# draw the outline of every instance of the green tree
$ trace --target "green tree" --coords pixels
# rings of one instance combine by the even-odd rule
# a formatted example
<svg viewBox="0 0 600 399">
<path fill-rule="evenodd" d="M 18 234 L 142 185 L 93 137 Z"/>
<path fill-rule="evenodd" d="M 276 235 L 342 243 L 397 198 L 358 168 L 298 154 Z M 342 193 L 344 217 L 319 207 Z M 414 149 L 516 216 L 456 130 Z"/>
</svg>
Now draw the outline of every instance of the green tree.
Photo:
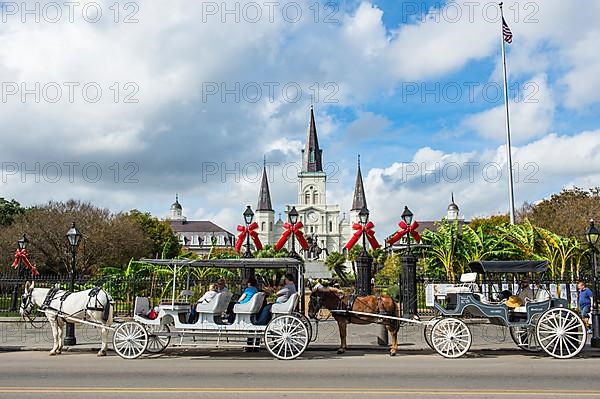
<svg viewBox="0 0 600 399">
<path fill-rule="evenodd" d="M 351 262 L 353 275 L 356 276 L 357 273 L 356 268 L 356 260 L 358 256 L 362 253 L 363 249 L 362 245 L 356 244 L 348 251 L 347 256 L 347 260 Z"/>
<path fill-rule="evenodd" d="M 70 225 L 74 221 L 83 235 L 77 254 L 77 269 L 79 274 L 94 274 L 99 268 L 111 266 L 125 267 L 131 258 L 138 259 L 150 253 L 151 243 L 139 226 L 121 214 L 111 213 L 108 209 L 100 208 L 86 202 L 71 200 L 65 202 L 51 202 L 33 207 L 23 214 L 16 217 L 11 226 L 0 229 L 0 253 L 3 265 L 8 263 L 7 255 L 12 256 L 18 238 L 25 231 L 29 239 L 28 250 L 41 273 L 65 274 L 71 270 L 71 249 L 65 236 Z"/>
<path fill-rule="evenodd" d="M 600 188 L 597 187 L 586 190 L 576 187 L 562 190 L 559 194 L 553 194 L 551 197 L 533 205 L 526 203 L 519 213 L 520 219 L 527 219 L 534 225 L 548 230 L 563 237 L 577 237 L 580 241 L 584 240 L 583 234 L 591 218 L 600 216 Z"/>
<path fill-rule="evenodd" d="M 580 249 L 577 239 L 571 239 L 560 236 L 543 228 L 536 228 L 542 240 L 542 244 L 548 256 L 548 258 L 553 264 L 552 271 L 554 276 L 556 268 L 559 268 L 558 273 L 561 279 L 564 279 L 567 271 L 567 267 L 572 264 L 573 258 L 578 256 Z"/>
<path fill-rule="evenodd" d="M 474 261 L 493 259 L 507 259 L 515 256 L 516 252 L 513 246 L 506 244 L 504 233 L 497 228 L 487 227 L 481 224 L 475 229 L 470 225 L 462 225 L 462 233 L 460 239 L 460 248 L 461 256 L 466 263 Z"/>
<path fill-rule="evenodd" d="M 160 220 L 149 213 L 145 213 L 134 209 L 124 215 L 124 216 L 140 227 L 145 234 L 152 242 L 152 247 L 151 252 L 147 255 L 154 257 L 167 259 L 176 258 L 179 254 L 181 250 L 181 245 L 168 222 Z"/>
<path fill-rule="evenodd" d="M 344 284 L 348 283 L 348 280 L 345 268 L 346 257 L 342 253 L 336 252 L 332 252 L 326 257 L 325 264 L 329 271 L 337 275 Z"/>
<path fill-rule="evenodd" d="M 25 213 L 25 209 L 21 207 L 19 203 L 13 199 L 9 201 L 4 198 L 0 197 L 0 226 L 7 226 L 11 225 L 16 217 Z"/>
<path fill-rule="evenodd" d="M 426 257 L 427 269 L 435 269 L 443 266 L 446 276 L 450 281 L 454 281 L 460 261 L 459 248 L 459 225 L 457 221 L 452 221 L 444 220 L 437 224 L 437 231 L 426 230 L 422 233 L 422 243 L 429 247 L 425 250 Z"/>
</svg>

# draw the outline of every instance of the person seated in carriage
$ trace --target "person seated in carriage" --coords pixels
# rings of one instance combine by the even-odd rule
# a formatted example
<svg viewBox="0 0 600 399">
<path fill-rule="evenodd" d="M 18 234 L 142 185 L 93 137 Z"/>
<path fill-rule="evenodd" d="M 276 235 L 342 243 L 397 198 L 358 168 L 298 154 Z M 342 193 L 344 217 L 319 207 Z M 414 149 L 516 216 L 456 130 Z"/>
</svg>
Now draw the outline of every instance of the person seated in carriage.
<svg viewBox="0 0 600 399">
<path fill-rule="evenodd" d="M 247 286 L 244 290 L 237 303 L 242 304 L 249 302 L 254 295 L 259 292 L 258 287 L 257 289 L 258 282 L 257 284 L 257 279 L 253 277 L 249 277 L 247 281 Z"/>
<path fill-rule="evenodd" d="M 274 294 L 277 296 L 276 303 L 284 303 L 288 301 L 293 294 L 298 293 L 294 281 L 294 276 L 289 273 L 284 276 L 284 286 L 278 291 Z M 257 319 L 256 324 L 259 325 L 266 325 L 270 321 L 271 315 L 271 308 L 273 304 L 268 304 L 263 307 Z"/>
<path fill-rule="evenodd" d="M 216 296 L 219 292 L 219 285 L 217 284 L 213 284 L 210 288 L 202 297 L 198 299 L 197 303 L 202 304 L 210 303 Z"/>
<path fill-rule="evenodd" d="M 524 303 L 531 302 L 535 300 L 535 296 L 533 291 L 530 287 L 530 282 L 528 278 L 523 278 L 520 284 L 520 290 L 518 294 L 518 296 Z"/>
<path fill-rule="evenodd" d="M 197 304 L 203 304 L 210 303 L 216 296 L 219 292 L 219 285 L 220 284 L 216 283 L 211 285 L 208 291 L 207 291 L 198 299 Z M 188 323 L 193 324 L 197 319 L 197 315 L 196 304 L 192 304 L 190 310 L 188 318 Z"/>
</svg>

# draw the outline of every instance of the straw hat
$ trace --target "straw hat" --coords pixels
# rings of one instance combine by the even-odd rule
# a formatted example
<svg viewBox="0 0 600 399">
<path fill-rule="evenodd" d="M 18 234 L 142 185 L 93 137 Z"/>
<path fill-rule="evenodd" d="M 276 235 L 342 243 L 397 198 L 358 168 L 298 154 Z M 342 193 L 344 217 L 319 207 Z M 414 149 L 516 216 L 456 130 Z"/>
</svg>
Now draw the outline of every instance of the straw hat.
<svg viewBox="0 0 600 399">
<path fill-rule="evenodd" d="M 524 305 L 523 301 L 520 297 L 512 295 L 508 299 L 505 303 L 507 307 L 514 308 L 516 308 Z"/>
</svg>

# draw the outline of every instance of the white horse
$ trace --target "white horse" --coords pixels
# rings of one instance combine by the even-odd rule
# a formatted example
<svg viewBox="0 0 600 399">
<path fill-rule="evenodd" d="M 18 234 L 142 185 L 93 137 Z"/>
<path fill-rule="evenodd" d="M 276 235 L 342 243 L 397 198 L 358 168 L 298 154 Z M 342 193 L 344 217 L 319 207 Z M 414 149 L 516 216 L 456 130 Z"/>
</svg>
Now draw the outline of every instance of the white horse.
<svg viewBox="0 0 600 399">
<path fill-rule="evenodd" d="M 33 283 L 26 282 L 20 310 L 21 317 L 29 316 L 34 306 L 40 307 L 45 306 L 42 310 L 45 314 L 51 326 L 54 344 L 49 354 L 53 356 L 61 353 L 63 349 L 66 321 L 65 316 L 68 315 L 74 318 L 67 321 L 77 323 L 77 319 L 81 319 L 102 325 L 101 332 L 102 346 L 97 356 L 106 356 L 108 345 L 108 327 L 112 326 L 113 318 L 112 297 L 102 289 L 90 296 L 91 289 L 69 294 L 65 298 L 66 290 L 53 290 L 45 288 L 35 288 Z"/>
</svg>

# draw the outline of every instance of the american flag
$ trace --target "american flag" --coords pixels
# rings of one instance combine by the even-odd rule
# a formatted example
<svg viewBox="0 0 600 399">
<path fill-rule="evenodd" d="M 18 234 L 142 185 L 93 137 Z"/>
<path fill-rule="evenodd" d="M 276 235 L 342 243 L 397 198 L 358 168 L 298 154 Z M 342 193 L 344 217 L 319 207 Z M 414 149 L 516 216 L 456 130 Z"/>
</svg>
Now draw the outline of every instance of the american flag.
<svg viewBox="0 0 600 399">
<path fill-rule="evenodd" d="M 503 17 L 502 19 L 502 25 L 503 31 L 504 41 L 510 44 L 512 43 L 513 34 L 509 27 Z"/>
</svg>

